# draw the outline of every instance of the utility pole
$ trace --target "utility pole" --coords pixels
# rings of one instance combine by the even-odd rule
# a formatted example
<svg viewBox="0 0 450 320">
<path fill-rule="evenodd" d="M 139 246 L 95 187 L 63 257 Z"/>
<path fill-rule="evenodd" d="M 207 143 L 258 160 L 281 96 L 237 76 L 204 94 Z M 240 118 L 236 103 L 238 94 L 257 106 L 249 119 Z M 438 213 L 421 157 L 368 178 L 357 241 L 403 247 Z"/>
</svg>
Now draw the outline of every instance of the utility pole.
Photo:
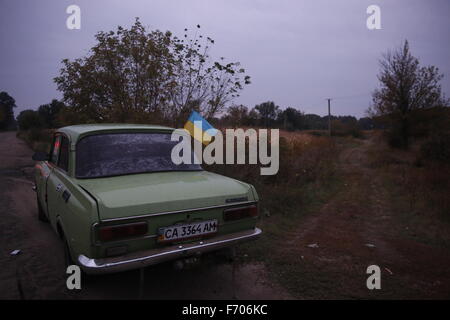
<svg viewBox="0 0 450 320">
<path fill-rule="evenodd" d="M 331 121 L 330 106 L 331 98 L 327 98 L 328 104 L 328 131 L 330 137 L 331 135 Z"/>
</svg>

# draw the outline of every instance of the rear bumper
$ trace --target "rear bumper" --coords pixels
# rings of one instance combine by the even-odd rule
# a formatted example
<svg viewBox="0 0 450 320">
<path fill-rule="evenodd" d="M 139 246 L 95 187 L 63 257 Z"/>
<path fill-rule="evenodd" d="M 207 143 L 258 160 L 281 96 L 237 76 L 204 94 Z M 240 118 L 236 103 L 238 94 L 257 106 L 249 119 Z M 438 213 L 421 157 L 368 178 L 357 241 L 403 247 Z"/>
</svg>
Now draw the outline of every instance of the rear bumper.
<svg viewBox="0 0 450 320">
<path fill-rule="evenodd" d="M 179 245 L 175 245 L 163 248 L 154 249 L 126 255 L 122 256 L 100 259 L 91 259 L 83 255 L 78 255 L 78 263 L 83 270 L 89 274 L 100 274 L 118 272 L 133 269 L 141 268 L 167 261 L 205 253 L 223 248 L 232 246 L 238 243 L 256 239 L 262 232 L 258 227 L 251 230 L 220 236 L 205 240 Z"/>
</svg>

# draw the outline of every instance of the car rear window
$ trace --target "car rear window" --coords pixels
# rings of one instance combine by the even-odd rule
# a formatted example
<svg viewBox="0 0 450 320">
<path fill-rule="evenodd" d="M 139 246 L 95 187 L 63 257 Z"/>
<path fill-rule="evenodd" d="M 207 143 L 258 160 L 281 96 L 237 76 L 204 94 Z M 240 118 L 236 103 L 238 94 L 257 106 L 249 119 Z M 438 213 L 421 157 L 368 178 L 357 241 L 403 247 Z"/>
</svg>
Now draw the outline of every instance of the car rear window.
<svg viewBox="0 0 450 320">
<path fill-rule="evenodd" d="M 171 157 L 172 148 L 179 142 L 171 140 L 171 133 L 111 133 L 109 134 L 99 134 L 88 136 L 83 138 L 77 143 L 76 152 L 76 174 L 77 178 L 94 178 L 130 174 L 165 171 L 181 171 L 202 170 L 201 166 L 196 164 L 183 164 L 177 165 L 172 162 Z"/>
</svg>

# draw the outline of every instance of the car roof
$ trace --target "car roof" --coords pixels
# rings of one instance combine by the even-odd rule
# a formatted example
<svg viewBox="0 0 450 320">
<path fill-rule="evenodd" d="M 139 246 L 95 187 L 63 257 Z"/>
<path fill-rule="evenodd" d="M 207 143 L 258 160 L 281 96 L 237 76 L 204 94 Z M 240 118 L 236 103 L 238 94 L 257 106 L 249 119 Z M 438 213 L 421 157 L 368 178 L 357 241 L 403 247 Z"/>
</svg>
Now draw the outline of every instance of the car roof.
<svg viewBox="0 0 450 320">
<path fill-rule="evenodd" d="M 174 130 L 174 128 L 163 126 L 154 125 L 138 124 L 108 124 L 89 124 L 75 125 L 63 127 L 57 130 L 57 131 L 65 134 L 69 136 L 70 140 L 74 143 L 79 140 L 79 137 L 95 133 L 104 132 L 112 132 L 116 131 L 120 132 L 127 131 L 167 131 L 169 132 Z"/>
</svg>

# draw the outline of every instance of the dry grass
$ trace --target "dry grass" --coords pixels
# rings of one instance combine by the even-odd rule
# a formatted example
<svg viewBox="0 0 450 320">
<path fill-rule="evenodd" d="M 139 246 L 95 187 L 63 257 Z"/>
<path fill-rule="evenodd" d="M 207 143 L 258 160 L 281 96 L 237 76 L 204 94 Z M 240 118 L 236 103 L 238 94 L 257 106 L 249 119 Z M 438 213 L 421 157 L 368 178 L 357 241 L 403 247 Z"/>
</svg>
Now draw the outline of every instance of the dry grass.
<svg viewBox="0 0 450 320">
<path fill-rule="evenodd" d="M 369 152 L 372 167 L 378 170 L 380 175 L 385 179 L 391 198 L 392 205 L 396 208 L 399 217 L 406 226 L 405 231 L 411 236 L 426 243 L 433 243 L 450 248 L 450 165 L 434 161 L 420 159 L 420 141 L 408 151 L 390 148 L 380 140 Z"/>
<path fill-rule="evenodd" d="M 289 132 L 280 130 L 280 164 L 278 174 L 271 176 L 261 176 L 260 171 L 260 165 L 217 165 L 203 166 L 208 170 L 250 183 L 254 185 L 260 197 L 261 211 L 267 215 L 275 213 L 285 213 L 301 210 L 302 204 L 309 201 L 311 197 L 310 189 L 318 189 L 322 185 L 326 185 L 334 173 L 334 161 L 332 155 L 336 153 L 337 148 L 333 140 L 326 137 L 318 137 L 299 132 Z"/>
</svg>

